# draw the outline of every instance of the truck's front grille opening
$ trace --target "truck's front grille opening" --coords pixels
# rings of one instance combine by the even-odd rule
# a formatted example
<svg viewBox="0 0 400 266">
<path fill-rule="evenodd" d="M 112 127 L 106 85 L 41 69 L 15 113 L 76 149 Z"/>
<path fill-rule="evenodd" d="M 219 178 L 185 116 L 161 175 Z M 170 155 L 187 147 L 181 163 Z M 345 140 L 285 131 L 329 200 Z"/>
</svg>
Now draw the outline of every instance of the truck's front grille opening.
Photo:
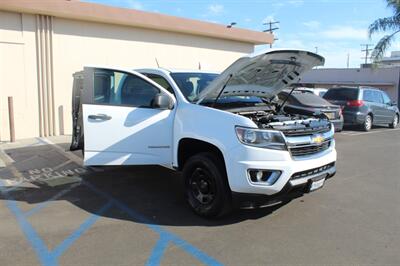
<svg viewBox="0 0 400 266">
<path fill-rule="evenodd" d="M 322 127 L 310 127 L 293 129 L 281 130 L 284 135 L 288 137 L 300 136 L 304 136 L 311 135 L 319 133 L 325 133 L 330 131 L 330 127 L 324 126 L 320 126 Z"/>
<path fill-rule="evenodd" d="M 316 168 L 310 169 L 305 171 L 294 173 L 291 178 L 291 180 L 293 180 L 306 177 L 320 173 L 328 170 L 335 166 L 335 162 L 332 162 L 332 163 Z"/>
<path fill-rule="evenodd" d="M 319 144 L 311 144 L 303 145 L 291 146 L 290 145 L 289 150 L 292 156 L 301 156 L 312 155 L 326 150 L 330 147 L 331 141 L 332 140 L 329 140 Z"/>
</svg>

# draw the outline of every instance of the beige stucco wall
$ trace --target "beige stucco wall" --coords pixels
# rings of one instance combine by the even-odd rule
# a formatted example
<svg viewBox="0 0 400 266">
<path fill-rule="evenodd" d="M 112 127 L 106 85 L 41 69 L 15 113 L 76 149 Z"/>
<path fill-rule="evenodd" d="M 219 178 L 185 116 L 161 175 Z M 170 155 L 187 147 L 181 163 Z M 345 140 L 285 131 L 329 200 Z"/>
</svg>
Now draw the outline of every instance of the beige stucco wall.
<svg viewBox="0 0 400 266">
<path fill-rule="evenodd" d="M 68 134 L 71 130 L 70 109 L 70 103 L 72 79 L 72 73 L 82 69 L 84 65 L 94 64 L 119 66 L 131 68 L 156 67 L 156 57 L 161 67 L 174 68 L 197 69 L 200 61 L 202 69 L 217 70 L 222 70 L 239 57 L 253 51 L 254 45 L 238 42 L 193 36 L 169 32 L 165 32 L 104 24 L 54 18 L 54 40 L 53 44 L 54 56 L 55 102 L 56 110 L 63 104 L 65 121 L 65 129 Z"/>
<path fill-rule="evenodd" d="M 53 33 L 52 37 L 53 45 L 54 94 L 55 123 L 56 134 L 60 134 L 60 117 L 63 116 L 65 134 L 69 134 L 71 130 L 71 102 L 72 74 L 76 71 L 81 70 L 84 65 L 109 65 L 133 68 L 156 67 L 156 57 L 161 67 L 174 68 L 197 69 L 200 62 L 202 69 L 213 70 L 222 70 L 232 62 L 244 54 L 251 53 L 254 47 L 252 44 L 176 33 L 105 24 L 64 19 L 55 17 L 53 21 Z M 39 136 L 38 94 L 35 33 L 36 29 L 36 16 L 23 14 L 0 12 L 0 111 L 0 137 L 1 141 L 8 140 L 8 125 L 7 96 L 14 96 L 16 132 L 17 139 Z M 61 106 L 64 111 L 60 114 Z"/>
<path fill-rule="evenodd" d="M 5 12 L 0 12 L 0 140 L 4 141 L 9 139 L 9 126 L 7 100 L 8 96 L 13 96 L 16 134 L 16 139 L 26 138 L 34 136 L 38 136 L 38 97 L 36 71 L 35 16 L 29 15 Z"/>
</svg>

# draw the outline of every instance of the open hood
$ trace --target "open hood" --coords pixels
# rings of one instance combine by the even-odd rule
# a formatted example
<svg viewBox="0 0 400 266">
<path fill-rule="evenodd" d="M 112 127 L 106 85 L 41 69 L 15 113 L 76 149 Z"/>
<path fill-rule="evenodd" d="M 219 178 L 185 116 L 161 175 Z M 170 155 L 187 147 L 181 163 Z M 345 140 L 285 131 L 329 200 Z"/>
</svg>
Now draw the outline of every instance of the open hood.
<svg viewBox="0 0 400 266">
<path fill-rule="evenodd" d="M 257 96 L 266 98 L 270 98 L 277 94 L 292 83 L 297 83 L 300 79 L 300 75 L 316 66 L 320 66 L 324 64 L 324 58 L 317 54 L 306 51 L 292 50 L 273 50 L 256 55 L 252 55 L 240 58 L 232 64 L 214 80 L 199 94 L 198 103 L 207 100 L 211 100 L 217 98 L 223 88 L 221 97 L 228 96 Z"/>
</svg>

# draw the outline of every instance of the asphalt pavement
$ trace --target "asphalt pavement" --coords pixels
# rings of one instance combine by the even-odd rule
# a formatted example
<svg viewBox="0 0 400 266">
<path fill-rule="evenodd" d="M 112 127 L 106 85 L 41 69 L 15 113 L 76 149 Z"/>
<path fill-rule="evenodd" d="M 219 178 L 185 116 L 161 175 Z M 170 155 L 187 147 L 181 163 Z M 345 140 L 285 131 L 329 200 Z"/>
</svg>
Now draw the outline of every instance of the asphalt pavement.
<svg viewBox="0 0 400 266">
<path fill-rule="evenodd" d="M 69 137 L 25 140 L 14 144 L 1 144 L 0 158 L 6 164 L 0 171 L 0 265 L 195 265 L 199 264 L 221 265 L 400 265 L 400 129 L 377 128 L 370 132 L 345 131 L 336 135 L 338 155 L 337 175 L 326 182 L 324 188 L 276 207 L 254 210 L 237 210 L 229 216 L 218 220 L 207 220 L 194 215 L 183 200 L 182 179 L 180 174 L 161 167 L 116 167 L 86 168 L 82 166 L 80 152 L 67 152 Z"/>
</svg>

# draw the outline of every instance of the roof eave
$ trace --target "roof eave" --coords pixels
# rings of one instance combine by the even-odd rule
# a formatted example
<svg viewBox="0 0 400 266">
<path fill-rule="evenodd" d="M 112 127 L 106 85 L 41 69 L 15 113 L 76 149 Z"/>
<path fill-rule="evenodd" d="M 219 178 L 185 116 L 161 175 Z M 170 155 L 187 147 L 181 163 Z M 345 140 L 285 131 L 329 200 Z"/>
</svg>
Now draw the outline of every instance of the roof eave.
<svg viewBox="0 0 400 266">
<path fill-rule="evenodd" d="M 274 39 L 273 34 L 260 32 L 238 28 L 228 28 L 224 25 L 196 20 L 137 10 L 113 7 L 104 5 L 77 1 L 55 0 L 51 1 L 23 0 L 2 0 L 0 4 L 0 10 L 4 10 L 16 12 L 47 15 L 70 19 L 113 24 L 165 31 L 196 35 L 214 38 L 231 40 L 241 42 L 254 44 L 255 45 L 272 43 Z"/>
</svg>

